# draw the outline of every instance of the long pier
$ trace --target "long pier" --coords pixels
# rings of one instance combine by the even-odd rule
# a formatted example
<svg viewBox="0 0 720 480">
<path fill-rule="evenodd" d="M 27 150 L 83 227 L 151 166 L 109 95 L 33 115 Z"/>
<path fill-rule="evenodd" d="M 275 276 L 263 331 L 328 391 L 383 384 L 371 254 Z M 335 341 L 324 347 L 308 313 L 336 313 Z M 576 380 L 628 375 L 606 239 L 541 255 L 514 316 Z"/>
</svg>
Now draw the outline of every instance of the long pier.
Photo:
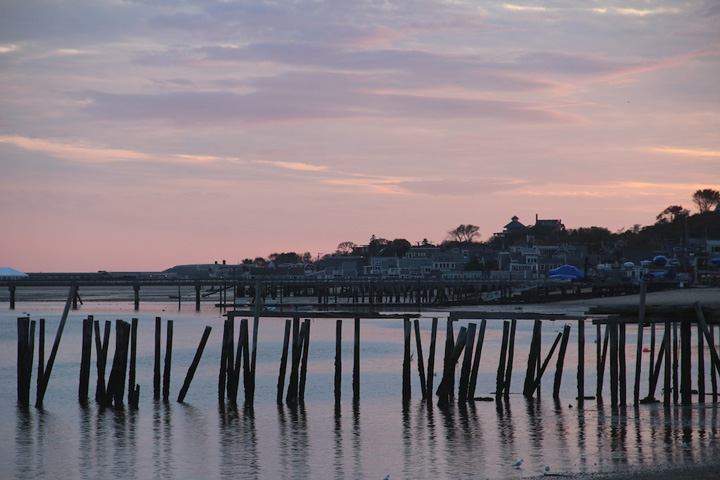
<svg viewBox="0 0 720 480">
<path fill-rule="evenodd" d="M 340 403 L 342 321 L 353 320 L 353 401 L 359 401 L 361 320 L 379 318 L 402 321 L 404 342 L 401 385 L 403 403 L 411 399 L 413 328 L 415 333 L 416 362 L 422 400 L 442 406 L 481 400 L 502 401 L 512 392 L 513 369 L 519 360 L 527 359 L 522 394 L 529 399 L 538 395 L 541 381 L 554 359 L 553 397 L 558 399 L 564 375 L 565 358 L 571 336 L 577 336 L 577 369 L 575 373 L 578 404 L 592 399 L 602 404 L 606 371 L 608 371 L 611 408 L 624 407 L 630 403 L 628 385 L 632 386 L 632 403 L 637 407 L 645 403 L 661 402 L 654 395 L 662 382 L 663 403 L 689 405 L 696 394 L 698 403 L 717 402 L 719 397 L 720 358 L 716 339 L 720 339 L 720 309 L 699 304 L 670 307 L 645 307 L 645 286 L 638 308 L 596 310 L 580 316 L 515 312 L 450 312 L 443 326 L 437 317 L 432 318 L 430 344 L 424 346 L 420 334 L 419 315 L 340 312 L 262 312 L 258 309 L 228 311 L 223 326 L 218 395 L 219 403 L 236 405 L 241 381 L 244 387 L 244 404 L 251 407 L 254 401 L 258 330 L 261 317 L 282 317 L 286 318 L 277 386 L 277 401 L 293 406 L 304 402 L 312 319 L 336 320 L 335 400 Z M 123 407 L 127 382 L 127 402 L 137 408 L 140 390 L 135 369 L 138 322 L 116 321 L 115 354 L 107 383 L 104 378 L 112 322 L 106 321 L 102 337 L 99 323 L 88 317 L 83 323 L 82 351 L 80 358 L 79 402 L 87 402 L 93 338 L 97 357 L 97 376 L 96 401 L 105 406 Z M 77 287 L 71 287 L 50 355 L 45 363 L 45 327 L 42 319 L 37 323 L 27 317 L 18 317 L 18 404 L 29 407 L 30 388 L 35 352 L 35 331 L 38 326 L 38 381 L 36 407 L 42 407 L 54 360 Z M 166 321 L 164 368 L 161 368 L 162 342 L 162 320 L 158 317 L 155 322 L 154 398 L 169 401 L 173 335 L 173 320 Z M 586 356 L 593 354 L 585 348 L 585 328 L 588 321 L 596 328 L 595 371 L 595 396 L 586 393 Z M 498 367 L 493 397 L 476 397 L 480 361 Z M 502 322 L 502 335 L 498 357 L 488 359 L 483 353 L 487 323 Z M 183 403 L 212 329 L 206 326 L 177 401 Z M 543 343 L 542 323 L 549 320 L 567 322 L 555 336 L 549 352 L 540 352 Z M 628 378 L 627 327 L 636 328 L 635 371 L 634 381 Z M 533 321 L 532 337 L 528 346 L 515 344 L 518 321 Z M 445 345 L 437 344 L 438 327 L 445 329 Z M 437 369 L 438 384 L 434 385 L 435 359 L 439 356 L 443 363 Z M 646 363 L 648 375 L 640 376 Z M 456 386 L 456 374 L 459 366 L 460 376 Z M 239 336 L 234 334 L 239 319 Z"/>
<path fill-rule="evenodd" d="M 329 311 L 356 306 L 375 308 L 397 307 L 420 309 L 424 307 L 475 305 L 490 303 L 509 303 L 527 301 L 539 302 L 570 298 L 593 297 L 637 293 L 640 286 L 629 283 L 605 284 L 585 283 L 565 283 L 544 279 L 507 278 L 409 279 L 352 278 L 320 279 L 259 278 L 253 279 L 158 279 L 139 278 L 131 279 L 51 280 L 41 279 L 0 280 L 0 288 L 7 288 L 10 309 L 15 309 L 19 291 L 37 291 L 44 288 L 77 286 L 77 295 L 73 299 L 73 309 L 81 302 L 86 289 L 111 288 L 117 291 L 131 291 L 135 309 L 139 309 L 143 291 L 161 287 L 168 290 L 167 296 L 181 303 L 183 300 L 193 302 L 197 311 L 204 299 L 211 300 L 217 307 L 228 308 L 255 303 L 256 298 L 273 308 L 290 310 L 302 306 L 317 310 Z M 656 284 L 650 288 L 666 288 L 675 286 L 670 284 Z"/>
</svg>

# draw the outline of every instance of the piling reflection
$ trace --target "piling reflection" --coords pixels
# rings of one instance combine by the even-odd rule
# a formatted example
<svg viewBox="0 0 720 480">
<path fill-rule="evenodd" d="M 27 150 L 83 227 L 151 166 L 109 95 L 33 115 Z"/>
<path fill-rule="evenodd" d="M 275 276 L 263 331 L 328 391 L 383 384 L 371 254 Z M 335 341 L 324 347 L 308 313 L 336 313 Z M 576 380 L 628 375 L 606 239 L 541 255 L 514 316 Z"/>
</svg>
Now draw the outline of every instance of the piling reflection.
<svg viewBox="0 0 720 480">
<path fill-rule="evenodd" d="M 238 476 L 242 478 L 257 479 L 261 477 L 261 467 L 258 452 L 258 443 L 255 416 L 254 410 L 249 408 L 240 408 L 236 405 L 225 406 L 221 405 L 219 409 L 219 457 L 218 466 L 221 478 L 229 478 Z M 210 451 L 207 458 L 213 458 Z"/>
</svg>

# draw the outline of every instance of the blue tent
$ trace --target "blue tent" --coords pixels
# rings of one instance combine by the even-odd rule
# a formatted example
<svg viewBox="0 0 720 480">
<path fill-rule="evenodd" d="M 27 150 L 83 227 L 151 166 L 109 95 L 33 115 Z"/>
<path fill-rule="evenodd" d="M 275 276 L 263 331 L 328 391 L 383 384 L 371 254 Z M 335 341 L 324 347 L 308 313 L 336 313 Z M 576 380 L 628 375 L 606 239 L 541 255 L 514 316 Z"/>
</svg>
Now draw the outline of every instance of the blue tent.
<svg viewBox="0 0 720 480">
<path fill-rule="evenodd" d="M 577 268 L 571 265 L 566 264 L 555 269 L 548 271 L 548 275 L 552 278 L 565 278 L 580 279 L 584 279 L 584 273 Z M 557 275 L 563 275 L 563 277 L 553 277 Z"/>
<path fill-rule="evenodd" d="M 717 257 L 710 260 L 711 265 L 716 267 L 719 266 L 720 266 L 720 257 Z"/>
</svg>

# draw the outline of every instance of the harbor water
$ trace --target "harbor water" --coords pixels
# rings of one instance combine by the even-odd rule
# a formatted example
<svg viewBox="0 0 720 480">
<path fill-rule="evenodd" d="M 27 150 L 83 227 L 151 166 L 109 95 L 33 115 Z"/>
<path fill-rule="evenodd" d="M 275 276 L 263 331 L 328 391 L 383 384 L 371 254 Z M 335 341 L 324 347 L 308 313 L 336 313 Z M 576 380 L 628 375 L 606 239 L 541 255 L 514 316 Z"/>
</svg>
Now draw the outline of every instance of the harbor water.
<svg viewBox="0 0 720 480">
<path fill-rule="evenodd" d="M 360 401 L 352 402 L 353 321 L 343 321 L 342 401 L 336 406 L 333 391 L 335 344 L 335 319 L 312 320 L 305 403 L 295 408 L 275 403 L 285 320 L 281 318 L 260 318 L 258 334 L 256 391 L 253 409 L 244 407 L 241 384 L 237 408 L 218 404 L 218 389 L 223 317 L 218 309 L 204 305 L 200 312 L 168 302 L 147 302 L 136 312 L 130 302 L 87 303 L 69 314 L 42 408 L 23 409 L 17 406 L 17 317 L 28 315 L 34 320 L 46 318 L 46 361 L 65 302 L 24 302 L 14 310 L 0 310 L 0 479 L 144 478 L 355 479 L 497 479 L 625 471 L 629 469 L 712 463 L 720 452 L 718 409 L 712 398 L 690 406 L 632 405 L 632 385 L 628 380 L 629 406 L 611 410 L 609 399 L 577 401 L 577 323 L 572 321 L 543 321 L 542 357 L 566 322 L 572 326 L 559 399 L 552 398 L 555 356 L 543 377 L 540 394 L 528 400 L 522 394 L 533 322 L 518 320 L 510 396 L 498 402 L 493 401 L 503 321 L 488 320 L 476 395 L 493 399 L 439 409 L 434 400 L 422 401 L 413 336 L 412 400 L 402 403 L 403 321 L 395 319 L 362 319 L 360 343 Z M 96 378 L 95 353 L 93 348 L 88 405 L 78 403 L 82 319 L 90 315 L 101 322 L 138 318 L 137 382 L 140 386 L 139 408 L 102 408 L 93 401 Z M 164 350 L 166 319 L 175 322 L 169 403 L 153 400 L 154 324 L 157 316 L 162 317 Z M 431 317 L 440 318 L 435 361 L 435 387 L 441 379 L 446 312 L 423 312 L 420 319 L 425 366 L 429 347 Z M 206 325 L 213 329 L 184 404 L 175 401 Z M 586 321 L 585 395 L 595 395 L 595 329 Z M 628 379 L 634 378 L 635 331 L 628 327 Z M 31 394 L 34 404 L 38 354 L 37 338 Z M 113 325 L 106 377 L 112 365 L 115 332 Z"/>
</svg>

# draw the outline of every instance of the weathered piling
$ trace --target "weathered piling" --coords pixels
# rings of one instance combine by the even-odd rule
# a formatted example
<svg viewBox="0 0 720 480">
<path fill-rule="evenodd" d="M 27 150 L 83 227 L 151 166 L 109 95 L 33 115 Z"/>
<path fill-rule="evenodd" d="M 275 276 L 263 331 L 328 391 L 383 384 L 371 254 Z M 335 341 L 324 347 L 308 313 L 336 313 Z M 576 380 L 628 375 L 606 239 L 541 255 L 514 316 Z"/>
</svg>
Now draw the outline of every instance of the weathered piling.
<svg viewBox="0 0 720 480">
<path fill-rule="evenodd" d="M 472 358 L 475 338 L 476 324 L 474 323 L 468 323 L 465 346 L 458 391 L 458 402 L 465 403 L 468 397 L 470 377 L 472 365 Z M 472 395 L 470 397 L 472 400 Z"/>
<path fill-rule="evenodd" d="M 240 341 L 239 341 L 242 351 L 243 379 L 243 383 L 246 407 L 253 407 L 253 398 L 251 394 L 250 389 L 254 388 L 254 378 L 254 373 L 251 369 L 250 361 L 249 338 L 248 323 L 248 319 L 242 319 L 240 323 Z M 239 364 L 237 368 L 239 371 Z"/>
<path fill-rule="evenodd" d="M 154 352 L 154 378 L 153 383 L 154 399 L 156 400 L 160 399 L 161 393 L 161 318 L 156 316 L 155 321 Z"/>
<path fill-rule="evenodd" d="M 638 317 L 636 359 L 634 391 L 634 405 L 638 406 L 640 397 L 640 381 L 642 366 L 643 340 L 643 335 L 645 316 L 645 306 L 647 287 L 647 283 L 643 281 L 641 282 L 640 303 Z"/>
<path fill-rule="evenodd" d="M 291 357 L 292 358 L 290 379 L 289 380 L 286 398 L 286 404 L 290 406 L 295 406 L 298 402 L 299 381 L 300 371 L 300 364 L 302 356 L 302 349 L 307 328 L 306 322 L 300 325 L 298 316 L 293 319 L 293 339 Z"/>
<path fill-rule="evenodd" d="M 560 389 L 564 365 L 564 361 L 570 334 L 570 325 L 564 325 L 562 333 L 562 337 L 557 361 L 554 381 L 553 396 L 555 398 L 559 398 Z"/>
<path fill-rule="evenodd" d="M 123 404 L 127 366 L 130 326 L 128 323 L 121 320 L 116 320 L 116 344 L 113 362 L 107 385 L 104 405 L 110 406 L 121 407 Z"/>
<path fill-rule="evenodd" d="M 105 374 L 107 362 L 107 358 L 112 322 L 110 321 L 105 321 L 104 326 L 104 334 L 102 340 L 100 336 L 99 321 L 94 321 L 95 343 L 97 360 L 96 361 L 97 379 L 96 386 L 95 399 L 98 404 L 105 404 L 106 389 Z"/>
<path fill-rule="evenodd" d="M 508 350 L 506 364 L 505 378 L 503 388 L 505 396 L 509 395 L 511 383 L 512 373 L 514 358 L 514 351 L 517 320 L 512 318 L 508 346 Z"/>
<path fill-rule="evenodd" d="M 336 344 L 334 366 L 334 397 L 336 405 L 339 405 L 341 398 L 342 361 L 342 319 L 336 319 Z M 289 332 L 289 319 L 286 324 L 285 342 L 283 346 L 283 356 L 285 361 L 287 354 L 287 340 Z M 278 395 L 280 396 L 281 384 L 279 379 L 278 388 Z M 284 367 L 281 365 L 281 376 L 284 376 Z"/>
<path fill-rule="evenodd" d="M 403 318 L 404 344 L 403 366 L 402 371 L 402 400 L 404 404 L 410 401 L 411 393 L 410 365 L 411 361 L 411 325 L 408 317 Z"/>
<path fill-rule="evenodd" d="M 532 396 L 534 380 L 541 361 L 540 357 L 541 341 L 541 333 L 542 323 L 540 319 L 535 319 L 533 327 L 533 334 L 532 334 L 525 379 L 523 390 L 523 395 L 527 397 Z"/>
<path fill-rule="evenodd" d="M 226 396 L 226 390 L 228 375 L 228 358 L 232 356 L 229 343 L 232 334 L 231 331 L 233 319 L 226 319 L 223 324 L 223 335 L 221 345 L 221 350 L 220 367 L 218 381 L 218 400 L 220 404 L 224 404 Z"/>
<path fill-rule="evenodd" d="M 138 319 L 134 317 L 131 321 L 130 330 L 130 356 L 129 367 L 128 390 L 128 402 L 130 407 L 137 408 L 139 402 L 140 386 L 136 382 L 136 367 L 137 345 L 137 339 Z"/>
<path fill-rule="evenodd" d="M 474 399 L 480 363 L 482 352 L 487 321 L 486 319 L 482 319 L 478 333 L 477 344 L 474 355 L 472 368 L 468 386 L 468 398 L 472 400 Z"/>
<path fill-rule="evenodd" d="M 625 323 L 620 323 L 618 327 L 619 336 L 618 337 L 618 370 L 619 392 L 619 402 L 620 406 L 625 406 L 627 402 L 627 386 L 626 363 L 626 327 Z"/>
<path fill-rule="evenodd" d="M 671 384 L 671 332 L 671 324 L 670 320 L 665 320 L 665 326 L 664 345 L 665 349 L 664 388 L 663 402 L 665 406 L 669 406 L 671 402 L 672 385 Z"/>
<path fill-rule="evenodd" d="M 536 377 L 532 383 L 529 396 L 533 395 L 535 391 L 539 389 L 540 383 L 543 375 L 551 359 L 554 352 L 562 337 L 561 331 L 557 336 L 547 356 L 543 362 L 542 365 L 537 372 Z"/>
<path fill-rule="evenodd" d="M 705 373 L 704 342 L 704 336 L 698 321 L 697 349 L 698 381 L 697 379 L 698 401 L 700 403 L 705 403 Z"/>
<path fill-rule="evenodd" d="M 172 352 L 173 336 L 173 320 L 167 320 L 166 325 L 166 346 L 163 376 L 163 384 L 162 399 L 167 402 L 169 399 L 169 395 L 171 375 Z"/>
<path fill-rule="evenodd" d="M 45 346 L 45 318 L 39 319 L 38 334 L 38 371 L 36 388 L 40 388 L 40 384 L 44 375 L 44 370 L 45 362 L 44 358 Z"/>
<path fill-rule="evenodd" d="M 17 319 L 17 388 L 18 404 L 22 407 L 29 407 L 30 390 L 32 370 L 32 362 L 34 347 L 34 328 L 35 322 L 31 322 L 29 317 L 22 317 Z"/>
<path fill-rule="evenodd" d="M 360 318 L 354 318 L 354 349 L 353 356 L 354 354 L 353 367 L 353 403 L 358 403 L 360 396 Z"/>
<path fill-rule="evenodd" d="M 64 328 L 69 312 L 71 303 L 77 291 L 77 285 L 72 285 L 69 292 L 61 318 L 56 335 L 47 364 L 43 370 L 43 377 L 38 386 L 36 394 L 36 408 L 42 408 L 44 397 L 57 353 Z"/>
<path fill-rule="evenodd" d="M 417 363 L 420 382 L 422 398 L 425 399 L 427 396 L 427 390 L 426 379 L 425 375 L 423 354 L 422 345 L 419 322 L 416 318 L 414 321 L 414 326 L 416 342 Z"/>
<path fill-rule="evenodd" d="M 611 395 L 611 407 L 614 408 L 618 407 L 619 401 L 619 353 L 618 342 L 619 330 L 617 321 L 613 321 L 607 325 L 610 330 L 610 373 Z"/>
<path fill-rule="evenodd" d="M 195 373 L 198 366 L 211 331 L 213 327 L 206 326 L 197 349 L 195 355 L 186 375 L 183 385 L 180 390 L 178 397 L 177 402 L 181 403 L 183 402 Z"/>
<path fill-rule="evenodd" d="M 426 393 L 426 397 L 432 397 L 434 378 L 434 370 L 435 358 L 436 342 L 438 319 L 437 317 L 433 317 L 431 327 L 431 337 L 428 355 L 427 378 Z"/>
<path fill-rule="evenodd" d="M 284 338 L 281 356 L 278 380 L 277 385 L 277 396 L 276 400 L 278 404 L 282 404 L 283 398 L 285 377 L 286 375 L 287 363 L 289 344 L 292 322 L 290 319 L 286 319 L 284 334 Z M 336 390 L 335 395 L 337 401 L 339 394 L 339 389 L 338 368 L 341 368 L 339 364 L 339 357 L 337 353 L 339 348 L 339 341 L 336 341 L 336 363 L 335 386 Z M 342 322 L 339 319 L 338 322 Z"/>
<path fill-rule="evenodd" d="M 577 379 L 577 390 L 578 394 L 577 398 L 581 405 L 585 399 L 584 386 L 585 380 L 584 375 L 585 353 L 585 339 L 584 320 L 580 319 L 578 322 L 578 356 Z"/>
<path fill-rule="evenodd" d="M 505 372 L 507 357 L 507 349 L 509 338 L 510 322 L 504 320 L 503 325 L 503 331 L 501 343 L 500 357 L 498 365 L 496 380 L 496 400 L 499 400 L 501 395 L 502 395 L 506 385 L 505 378 Z"/>
<path fill-rule="evenodd" d="M 305 330 L 305 334 L 303 338 L 301 367 L 300 372 L 299 384 L 298 401 L 300 402 L 304 402 L 306 382 L 307 380 L 307 370 L 309 354 L 309 347 L 311 327 L 311 319 L 305 319 L 304 324 L 306 326 Z"/>
<path fill-rule="evenodd" d="M 86 404 L 88 399 L 89 383 L 91 356 L 93 329 L 93 317 L 90 316 L 82 321 L 82 335 L 81 358 L 80 374 L 78 390 L 78 399 L 81 404 Z"/>
</svg>

